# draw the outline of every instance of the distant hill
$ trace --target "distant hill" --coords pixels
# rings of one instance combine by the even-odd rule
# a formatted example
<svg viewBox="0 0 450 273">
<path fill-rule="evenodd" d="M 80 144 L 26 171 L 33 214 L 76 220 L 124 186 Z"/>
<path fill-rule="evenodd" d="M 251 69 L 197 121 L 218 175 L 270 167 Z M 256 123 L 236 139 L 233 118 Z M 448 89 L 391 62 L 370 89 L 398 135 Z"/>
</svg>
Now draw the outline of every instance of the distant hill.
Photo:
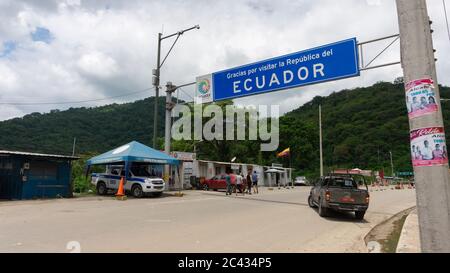
<svg viewBox="0 0 450 273">
<path fill-rule="evenodd" d="M 280 122 L 281 126 L 281 147 L 290 147 L 293 151 L 293 160 L 295 167 L 306 172 L 318 173 L 319 163 L 317 158 L 319 154 L 318 115 L 318 106 L 322 104 L 324 162 L 330 168 L 356 168 L 385 169 L 387 174 L 391 173 L 389 151 L 393 152 L 394 170 L 399 171 L 407 171 L 412 170 L 410 157 L 409 136 L 409 125 L 405 101 L 405 91 L 402 83 L 395 84 L 384 82 L 380 82 L 370 87 L 345 90 L 333 93 L 327 97 L 315 97 L 312 101 L 282 117 Z M 443 112 L 446 128 L 450 128 L 450 103 L 444 102 L 443 107 Z M 441 98 L 450 98 L 450 87 L 441 87 Z M 449 134 L 447 134 L 447 142 L 450 143 Z"/>
<path fill-rule="evenodd" d="M 292 154 L 291 166 L 300 173 L 312 176 L 318 175 L 319 163 L 318 106 L 322 104 L 324 143 L 324 152 L 325 166 L 329 168 L 356 168 L 384 169 L 390 174 L 389 150 L 393 153 L 395 171 L 412 171 L 409 148 L 409 126 L 405 103 L 403 84 L 381 82 L 369 87 L 338 91 L 326 97 L 315 97 L 312 101 L 280 118 L 280 150 L 291 146 Z M 11 120 L 0 122 L 0 149 L 67 154 L 71 154 L 73 138 L 77 137 L 77 153 L 100 153 L 131 141 L 136 140 L 148 145 L 152 145 L 153 119 L 153 107 L 154 97 L 132 103 L 90 108 L 72 108 L 66 111 L 53 111 L 47 114 L 35 113 Z M 229 161 L 229 155 L 238 155 L 238 162 L 257 162 L 261 164 L 270 164 L 280 160 L 275 157 L 276 153 L 259 153 L 259 143 L 241 142 L 228 142 L 227 154 L 211 150 L 215 146 L 208 143 L 198 144 L 199 158 Z M 161 119 L 158 130 L 160 138 L 159 142 L 162 147 L 165 98 L 160 98 L 159 113 Z M 450 103 L 443 102 L 443 111 L 446 128 L 450 128 Z M 450 99 L 450 88 L 441 86 L 441 97 Z M 192 145 L 178 145 L 176 149 L 192 151 Z M 285 159 L 285 166 L 290 163 Z"/>
<path fill-rule="evenodd" d="M 73 137 L 77 137 L 77 153 L 96 152 L 103 152 L 122 144 L 135 140 L 148 145 L 152 145 L 153 133 L 153 112 L 154 98 L 149 98 L 131 103 L 110 105 L 101 107 L 85 108 L 74 108 L 64 111 L 54 110 L 47 114 L 33 113 L 22 117 L 0 122 L 0 149 L 50 153 L 72 154 Z M 158 105 L 160 121 L 158 125 L 158 137 L 164 137 L 165 97 L 161 97 Z"/>
</svg>

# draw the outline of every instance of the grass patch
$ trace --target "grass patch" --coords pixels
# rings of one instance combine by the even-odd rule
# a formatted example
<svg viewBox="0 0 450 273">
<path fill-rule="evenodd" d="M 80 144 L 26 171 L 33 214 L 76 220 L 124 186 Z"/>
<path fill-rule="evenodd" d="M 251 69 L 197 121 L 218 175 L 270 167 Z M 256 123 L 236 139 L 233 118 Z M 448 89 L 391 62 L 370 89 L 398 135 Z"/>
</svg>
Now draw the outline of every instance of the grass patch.
<svg viewBox="0 0 450 273">
<path fill-rule="evenodd" d="M 366 245 L 370 242 L 376 242 L 380 244 L 380 249 L 378 250 L 382 253 L 396 253 L 396 251 L 402 230 L 407 217 L 410 213 L 410 212 L 416 208 L 414 207 L 401 212 L 373 228 L 365 238 Z"/>
<path fill-rule="evenodd" d="M 403 215 L 401 218 L 396 220 L 392 223 L 393 227 L 392 231 L 391 231 L 387 237 L 387 238 L 380 242 L 379 242 L 382 246 L 382 252 L 385 253 L 396 253 L 396 251 L 400 237 L 404 224 L 408 215 Z"/>
<path fill-rule="evenodd" d="M 95 192 L 94 191 L 92 192 L 86 192 L 78 193 L 74 192 L 73 195 L 74 198 L 79 198 L 86 197 L 97 196 Z"/>
</svg>

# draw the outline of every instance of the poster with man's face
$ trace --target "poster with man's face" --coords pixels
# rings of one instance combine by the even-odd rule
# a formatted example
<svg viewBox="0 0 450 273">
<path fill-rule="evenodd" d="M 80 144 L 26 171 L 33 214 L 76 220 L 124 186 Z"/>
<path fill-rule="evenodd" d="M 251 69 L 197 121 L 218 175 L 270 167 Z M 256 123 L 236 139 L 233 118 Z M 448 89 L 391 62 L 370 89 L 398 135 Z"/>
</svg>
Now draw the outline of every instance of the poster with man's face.
<svg viewBox="0 0 450 273">
<path fill-rule="evenodd" d="M 434 83 L 432 79 L 423 79 L 419 80 L 412 81 L 406 84 L 406 100 L 409 117 L 411 119 L 419 117 L 428 114 L 433 113 L 438 111 L 438 105 L 436 99 Z"/>
<path fill-rule="evenodd" d="M 430 128 L 424 128 L 416 130 L 411 131 L 411 150 L 413 166 L 415 167 L 430 166 L 444 165 L 448 163 L 448 156 L 445 138 L 444 127 L 432 127 Z"/>
</svg>

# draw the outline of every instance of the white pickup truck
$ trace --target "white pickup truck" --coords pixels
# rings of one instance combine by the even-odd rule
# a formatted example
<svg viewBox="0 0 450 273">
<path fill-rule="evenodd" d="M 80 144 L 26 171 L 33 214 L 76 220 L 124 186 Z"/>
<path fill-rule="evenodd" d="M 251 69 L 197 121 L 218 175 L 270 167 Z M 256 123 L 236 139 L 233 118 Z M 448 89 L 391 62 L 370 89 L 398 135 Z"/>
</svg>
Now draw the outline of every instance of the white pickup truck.
<svg viewBox="0 0 450 273">
<path fill-rule="evenodd" d="M 139 198 L 143 197 L 145 195 L 151 195 L 157 197 L 161 196 L 165 188 L 165 183 L 163 179 L 152 176 L 151 175 L 144 166 L 132 166 L 130 169 L 129 178 L 125 181 L 124 186 L 125 192 L 131 193 L 134 197 Z M 124 166 L 118 165 L 108 166 L 107 165 L 105 173 L 93 173 L 91 177 L 91 183 L 96 187 L 98 195 L 105 195 L 112 190 L 117 192 L 121 178 L 121 177 L 125 176 Z"/>
</svg>

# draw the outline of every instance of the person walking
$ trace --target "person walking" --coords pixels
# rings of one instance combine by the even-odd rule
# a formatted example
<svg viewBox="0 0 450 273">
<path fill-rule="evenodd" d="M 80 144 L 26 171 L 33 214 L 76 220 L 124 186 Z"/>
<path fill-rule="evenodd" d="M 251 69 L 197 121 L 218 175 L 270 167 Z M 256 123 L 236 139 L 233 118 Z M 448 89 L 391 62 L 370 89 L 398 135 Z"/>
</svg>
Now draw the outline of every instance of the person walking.
<svg viewBox="0 0 450 273">
<path fill-rule="evenodd" d="M 230 172 L 231 184 L 230 191 L 230 195 L 234 192 L 235 192 L 236 189 L 237 175 L 232 172 L 231 174 Z"/>
<path fill-rule="evenodd" d="M 251 172 L 250 170 L 247 174 L 246 180 L 247 184 L 247 193 L 250 195 L 252 195 L 252 183 L 253 185 L 252 181 Z"/>
<path fill-rule="evenodd" d="M 242 189 L 243 182 L 243 178 L 239 173 L 236 177 L 236 196 L 238 195 L 238 191 L 244 193 Z"/>
<path fill-rule="evenodd" d="M 225 179 L 226 177 L 226 195 L 231 195 L 232 193 L 231 189 L 232 189 L 231 181 L 231 177 L 229 173 L 227 173 Z"/>
<path fill-rule="evenodd" d="M 241 173 L 242 181 L 241 188 L 241 192 L 244 196 L 247 190 L 247 178 L 245 174 L 243 173 Z"/>
<path fill-rule="evenodd" d="M 253 189 L 254 193 L 259 194 L 258 183 L 258 176 L 256 171 L 254 171 L 252 175 L 252 177 Z"/>
</svg>

